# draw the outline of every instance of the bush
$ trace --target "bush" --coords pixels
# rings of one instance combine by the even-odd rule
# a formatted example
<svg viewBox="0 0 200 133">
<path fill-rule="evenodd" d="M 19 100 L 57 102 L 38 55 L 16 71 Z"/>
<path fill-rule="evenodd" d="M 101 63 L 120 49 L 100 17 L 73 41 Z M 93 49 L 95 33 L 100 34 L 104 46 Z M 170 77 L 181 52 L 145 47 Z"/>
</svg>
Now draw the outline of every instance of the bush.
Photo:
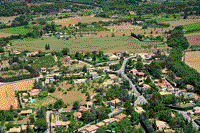
<svg viewBox="0 0 200 133">
<path fill-rule="evenodd" d="M 22 115 L 18 115 L 18 120 L 23 120 L 23 116 Z"/>
</svg>

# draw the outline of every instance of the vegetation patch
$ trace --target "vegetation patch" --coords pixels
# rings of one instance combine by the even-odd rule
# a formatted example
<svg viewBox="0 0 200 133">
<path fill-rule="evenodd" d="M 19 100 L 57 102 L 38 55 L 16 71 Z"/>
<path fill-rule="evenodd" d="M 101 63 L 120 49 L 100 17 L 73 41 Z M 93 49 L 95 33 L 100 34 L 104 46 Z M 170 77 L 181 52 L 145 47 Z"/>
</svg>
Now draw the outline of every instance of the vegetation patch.
<svg viewBox="0 0 200 133">
<path fill-rule="evenodd" d="M 34 63 L 32 63 L 32 67 L 36 69 L 37 70 L 38 70 L 43 67 L 48 68 L 48 67 L 52 67 L 57 64 L 52 56 L 42 56 L 44 57 L 40 57 L 36 59 Z"/>
</svg>

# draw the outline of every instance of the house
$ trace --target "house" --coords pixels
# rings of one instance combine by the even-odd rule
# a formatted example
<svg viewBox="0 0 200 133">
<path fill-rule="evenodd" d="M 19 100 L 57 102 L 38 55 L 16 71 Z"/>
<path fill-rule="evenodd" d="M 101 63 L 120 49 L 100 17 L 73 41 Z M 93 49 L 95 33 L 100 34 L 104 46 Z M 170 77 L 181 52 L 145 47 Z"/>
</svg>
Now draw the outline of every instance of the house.
<svg viewBox="0 0 200 133">
<path fill-rule="evenodd" d="M 110 79 L 112 79 L 113 80 L 119 78 L 114 74 L 109 74 L 108 77 L 109 75 Z"/>
<path fill-rule="evenodd" d="M 36 52 L 31 52 L 26 54 L 26 56 L 34 56 L 38 54 L 37 50 Z"/>
<path fill-rule="evenodd" d="M 108 105 L 115 107 L 116 104 L 122 102 L 118 99 L 115 99 L 110 101 L 109 100 Z"/>
<path fill-rule="evenodd" d="M 194 90 L 194 86 L 187 84 L 186 87 L 187 90 Z"/>
<path fill-rule="evenodd" d="M 79 83 L 83 83 L 87 81 L 87 79 L 74 79 L 74 81 L 73 79 L 74 83 L 78 84 Z"/>
<path fill-rule="evenodd" d="M 164 133 L 175 133 L 176 131 L 171 129 L 168 129 L 164 130 Z"/>
<path fill-rule="evenodd" d="M 43 73 L 47 72 L 47 68 L 40 68 L 40 72 Z"/>
<path fill-rule="evenodd" d="M 29 115 L 33 113 L 32 110 L 33 109 L 29 109 L 27 110 L 22 110 L 19 114 L 23 116 L 25 116 Z"/>
<path fill-rule="evenodd" d="M 141 107 L 137 106 L 134 107 L 135 112 L 136 112 L 140 114 L 146 111 Z"/>
<path fill-rule="evenodd" d="M 22 53 L 18 51 L 15 51 L 11 54 L 18 55 Z"/>
<path fill-rule="evenodd" d="M 143 90 L 147 90 L 152 88 L 149 86 L 150 85 L 144 84 L 142 88 Z"/>
<path fill-rule="evenodd" d="M 71 64 L 72 62 L 76 62 L 78 60 L 74 59 L 71 59 L 67 62 Z"/>
<path fill-rule="evenodd" d="M 161 81 L 159 79 L 155 79 L 154 82 L 156 84 L 157 84 Z"/>
<path fill-rule="evenodd" d="M 194 107 L 193 110 L 194 114 L 200 114 L 200 107 Z"/>
<path fill-rule="evenodd" d="M 61 126 L 63 126 L 67 128 L 68 128 L 68 127 L 70 123 L 70 121 L 56 121 L 55 123 L 51 123 L 51 127 L 53 128 Z"/>
<path fill-rule="evenodd" d="M 93 68 L 87 68 L 87 71 L 90 72 L 94 72 L 95 68 L 91 67 Z"/>
<path fill-rule="evenodd" d="M 141 77 L 142 76 L 144 76 L 144 73 L 142 72 L 138 72 L 137 75 Z"/>
<path fill-rule="evenodd" d="M 93 104 L 92 102 L 87 102 L 86 104 L 86 108 L 91 108 Z"/>
<path fill-rule="evenodd" d="M 180 77 L 175 77 L 176 81 L 177 80 L 183 79 Z"/>
<path fill-rule="evenodd" d="M 159 92 L 161 96 L 162 95 L 172 95 L 174 93 L 170 92 Z"/>
<path fill-rule="evenodd" d="M 105 125 L 105 123 L 104 122 L 100 122 L 95 125 L 99 127 Z"/>
<path fill-rule="evenodd" d="M 115 116 L 116 119 L 121 120 L 126 117 L 128 116 L 124 114 L 120 114 L 120 115 Z"/>
<path fill-rule="evenodd" d="M 113 54 L 114 55 L 112 55 L 108 57 L 110 61 L 111 60 L 115 60 L 120 58 L 119 57 Z"/>
<path fill-rule="evenodd" d="M 27 129 L 27 125 L 21 125 L 21 130 L 26 130 Z M 34 125 L 31 125 L 29 126 L 31 130 L 32 129 L 34 128 Z"/>
<path fill-rule="evenodd" d="M 100 78 L 100 77 L 97 72 L 90 72 L 90 76 L 91 74 L 93 79 L 96 79 Z"/>
<path fill-rule="evenodd" d="M 41 90 L 42 89 L 32 89 L 34 90 L 30 90 L 29 94 L 31 95 L 29 96 L 38 96 L 38 95 Z"/>
<path fill-rule="evenodd" d="M 137 70 L 133 68 L 130 72 L 135 75 L 137 75 L 135 74 L 139 72 Z"/>
<path fill-rule="evenodd" d="M 135 11 L 129 11 L 129 14 L 132 15 L 137 15 L 137 12 Z"/>
<path fill-rule="evenodd" d="M 106 119 L 102 121 L 106 124 L 105 125 L 112 123 L 116 121 L 120 121 L 119 120 L 114 118 L 109 118 L 111 119 Z"/>
<path fill-rule="evenodd" d="M 73 115 L 74 119 L 80 119 L 82 117 L 82 113 L 80 112 L 74 112 Z"/>
<path fill-rule="evenodd" d="M 168 124 L 166 122 L 162 121 L 156 120 L 156 125 L 158 130 L 169 129 L 170 128 Z"/>
<path fill-rule="evenodd" d="M 106 87 L 110 86 L 115 82 L 111 79 L 107 79 L 103 82 L 103 86 Z"/>
<path fill-rule="evenodd" d="M 99 127 L 95 125 L 91 125 L 84 129 L 86 132 L 87 133 L 95 133 L 96 131 Z"/>
<path fill-rule="evenodd" d="M 10 128 L 7 132 L 8 133 L 20 133 L 21 131 L 21 129 L 19 128 L 12 127 L 14 128 Z"/>
</svg>

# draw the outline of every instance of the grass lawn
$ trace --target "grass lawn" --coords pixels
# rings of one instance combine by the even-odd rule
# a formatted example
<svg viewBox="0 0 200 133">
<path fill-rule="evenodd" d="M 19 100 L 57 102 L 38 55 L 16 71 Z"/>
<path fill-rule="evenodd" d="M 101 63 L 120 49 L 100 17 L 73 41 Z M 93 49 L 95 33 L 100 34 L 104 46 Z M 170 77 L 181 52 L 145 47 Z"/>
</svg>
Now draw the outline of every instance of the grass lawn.
<svg viewBox="0 0 200 133">
<path fill-rule="evenodd" d="M 42 56 L 44 57 L 40 57 L 36 59 L 34 63 L 32 63 L 32 66 L 36 69 L 38 70 L 39 69 L 43 67 L 48 67 L 46 68 L 51 67 L 52 67 L 57 64 L 52 56 Z"/>
<path fill-rule="evenodd" d="M 0 32 L 7 33 L 16 34 L 20 34 L 24 35 L 30 32 L 30 31 L 34 31 L 33 30 L 34 25 L 29 25 L 27 26 L 22 26 L 14 27 L 3 29 L 0 30 Z"/>
<path fill-rule="evenodd" d="M 158 47 L 158 48 L 162 49 L 166 49 L 166 45 L 160 45 L 161 43 L 159 42 L 141 42 L 132 37 L 126 36 L 118 36 L 114 37 L 102 37 L 90 38 L 70 39 L 71 40 L 57 39 L 56 37 L 52 37 L 44 38 L 44 40 L 40 39 L 42 38 L 36 39 L 32 39 L 16 40 L 12 41 L 12 45 L 11 48 L 21 51 L 26 50 L 32 50 L 30 51 L 36 50 L 40 50 L 45 51 L 44 46 L 45 48 L 45 44 L 49 44 L 50 46 L 50 51 L 57 50 L 57 51 L 62 50 L 62 49 L 67 47 L 69 48 L 71 53 L 79 52 L 83 52 L 84 53 L 88 51 L 90 52 L 94 51 L 98 51 L 101 50 L 105 52 L 115 52 L 119 51 L 124 52 L 122 51 L 137 52 L 135 53 L 142 52 L 147 52 L 146 50 L 141 47 L 144 45 L 159 45 Z"/>
</svg>

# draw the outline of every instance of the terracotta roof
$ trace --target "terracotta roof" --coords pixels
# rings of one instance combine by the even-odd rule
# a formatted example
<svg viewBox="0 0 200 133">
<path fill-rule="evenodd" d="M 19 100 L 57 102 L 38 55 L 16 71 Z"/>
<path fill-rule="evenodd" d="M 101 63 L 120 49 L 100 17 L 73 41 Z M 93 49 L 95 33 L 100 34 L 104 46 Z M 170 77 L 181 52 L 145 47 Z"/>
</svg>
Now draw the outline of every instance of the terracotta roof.
<svg viewBox="0 0 200 133">
<path fill-rule="evenodd" d="M 63 126 L 71 124 L 70 123 L 70 121 L 64 122 L 66 121 L 56 121 L 55 125 L 58 126 Z"/>
<path fill-rule="evenodd" d="M 8 132 L 7 130 L 7 133 L 17 132 L 21 132 L 21 129 L 19 128 L 17 128 L 13 127 L 15 128 L 10 128 Z"/>
<path fill-rule="evenodd" d="M 117 119 L 113 118 L 109 118 L 111 119 L 106 119 L 102 121 L 105 123 L 111 123 L 115 121 L 117 121 Z"/>
<path fill-rule="evenodd" d="M 115 100 L 111 100 L 110 102 L 115 104 L 116 103 L 122 102 L 118 99 L 113 99 Z"/>
<path fill-rule="evenodd" d="M 188 89 L 193 89 L 194 87 L 194 86 L 187 84 L 186 87 Z"/>
<path fill-rule="evenodd" d="M 88 127 L 84 129 L 89 132 L 97 130 L 99 127 L 95 125 L 91 125 Z"/>
<path fill-rule="evenodd" d="M 169 128 L 168 124 L 166 122 L 162 121 L 156 120 L 156 123 L 157 127 L 164 126 L 166 126 L 166 128 Z"/>
<path fill-rule="evenodd" d="M 28 114 L 32 113 L 32 109 L 28 109 L 30 110 L 23 110 L 18 114 Z"/>
<path fill-rule="evenodd" d="M 123 114 L 119 114 L 121 115 L 117 115 L 115 118 L 120 120 L 124 118 L 125 117 L 127 117 L 127 115 Z"/>
<path fill-rule="evenodd" d="M 27 125 L 23 125 L 21 126 L 22 130 L 26 130 L 27 129 Z M 28 126 L 32 129 L 33 129 L 34 125 L 32 125 Z"/>
<path fill-rule="evenodd" d="M 81 117 L 82 115 L 82 113 L 80 112 L 74 112 L 73 115 L 75 117 Z"/>
<path fill-rule="evenodd" d="M 95 125 L 99 127 L 105 125 L 105 123 L 104 122 L 100 122 Z"/>
</svg>

